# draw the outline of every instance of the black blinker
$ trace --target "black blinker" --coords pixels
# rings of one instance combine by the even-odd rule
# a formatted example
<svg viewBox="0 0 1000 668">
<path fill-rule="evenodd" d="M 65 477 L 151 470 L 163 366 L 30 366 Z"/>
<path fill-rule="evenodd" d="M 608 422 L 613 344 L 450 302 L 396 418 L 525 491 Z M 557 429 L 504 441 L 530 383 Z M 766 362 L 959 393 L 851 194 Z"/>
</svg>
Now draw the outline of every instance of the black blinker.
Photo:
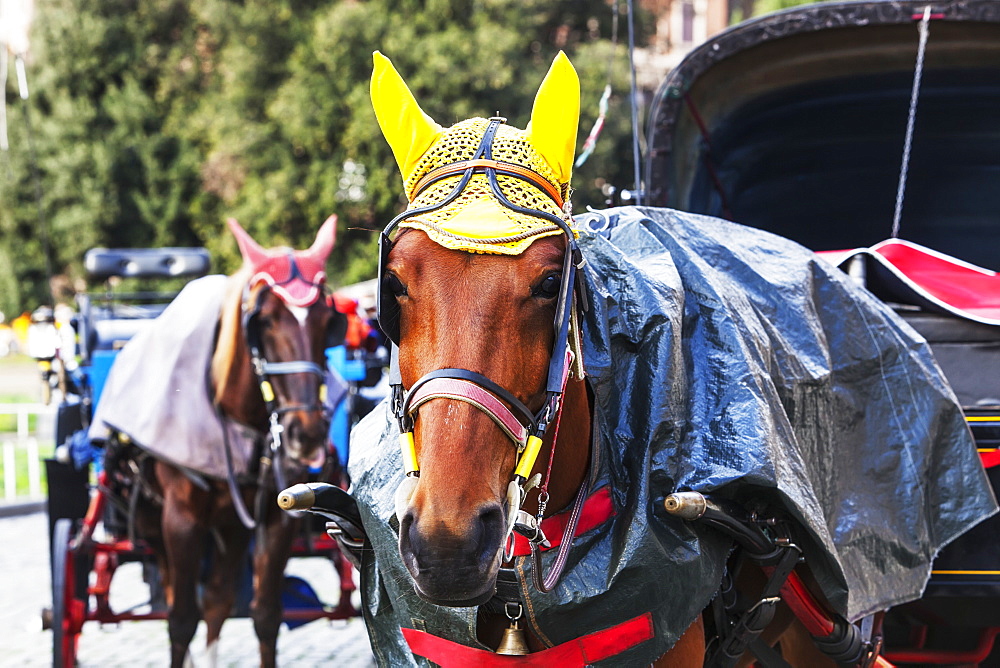
<svg viewBox="0 0 1000 668">
<path fill-rule="evenodd" d="M 380 253 L 379 260 L 377 291 L 377 317 L 379 326 L 385 335 L 395 344 L 399 345 L 399 307 L 396 296 L 390 287 L 386 284 L 388 259 L 393 243 L 384 231 L 380 236 L 379 243 L 379 249 Z"/>
<path fill-rule="evenodd" d="M 327 325 L 325 338 L 324 349 L 335 347 L 341 345 L 344 341 L 347 332 L 348 322 L 347 316 L 333 308 L 331 317 Z"/>
</svg>

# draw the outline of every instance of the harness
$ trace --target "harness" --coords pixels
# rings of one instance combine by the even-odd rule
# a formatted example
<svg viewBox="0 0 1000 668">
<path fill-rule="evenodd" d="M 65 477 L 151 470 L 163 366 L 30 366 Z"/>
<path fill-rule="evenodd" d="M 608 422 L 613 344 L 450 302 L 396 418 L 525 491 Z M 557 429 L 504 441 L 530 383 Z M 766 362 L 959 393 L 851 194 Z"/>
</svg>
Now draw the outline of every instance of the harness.
<svg viewBox="0 0 1000 668">
<path fill-rule="evenodd" d="M 564 218 L 546 211 L 515 205 L 504 193 L 497 179 L 498 175 L 513 177 L 535 186 L 565 211 L 567 206 L 560 192 L 543 176 L 528 167 L 492 159 L 492 145 L 498 128 L 506 119 L 493 116 L 471 159 L 447 164 L 427 172 L 414 187 L 410 199 L 414 201 L 430 186 L 445 178 L 461 175 L 460 179 L 442 200 L 426 206 L 407 210 L 395 217 L 383 230 L 379 239 L 378 319 L 381 328 L 393 343 L 390 365 L 391 407 L 399 425 L 401 450 L 406 478 L 398 496 L 397 507 L 408 499 L 420 472 L 414 441 L 414 416 L 420 406 L 433 399 L 444 398 L 465 402 L 484 412 L 517 447 L 519 457 L 508 487 L 507 544 L 519 515 L 539 542 L 544 540 L 534 519 L 519 511 L 528 491 L 538 482 L 539 476 L 528 480 L 542 445 L 543 438 L 560 414 L 563 396 L 573 356 L 569 342 L 575 291 L 579 291 L 578 300 L 584 305 L 583 281 L 576 281 L 576 271 L 584 265 L 573 231 Z M 395 296 L 386 284 L 388 259 L 393 245 L 391 233 L 406 219 L 443 208 L 458 199 L 476 173 L 485 175 L 493 194 L 502 205 L 514 211 L 548 221 L 552 225 L 513 236 L 479 240 L 483 243 L 505 243 L 560 230 L 567 240 L 554 324 L 555 340 L 548 368 L 546 399 L 541 409 L 534 413 L 510 392 L 483 375 L 466 369 L 444 368 L 431 371 L 416 381 L 408 391 L 403 386 L 398 364 L 399 326 L 399 307 Z"/>
</svg>

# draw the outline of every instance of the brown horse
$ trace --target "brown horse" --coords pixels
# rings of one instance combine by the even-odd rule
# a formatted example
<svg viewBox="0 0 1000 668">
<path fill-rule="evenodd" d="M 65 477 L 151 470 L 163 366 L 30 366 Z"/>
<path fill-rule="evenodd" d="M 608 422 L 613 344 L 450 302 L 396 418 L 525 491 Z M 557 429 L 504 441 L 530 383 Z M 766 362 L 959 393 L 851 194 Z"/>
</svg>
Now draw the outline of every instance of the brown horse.
<svg viewBox="0 0 1000 668">
<path fill-rule="evenodd" d="M 172 667 L 183 665 L 200 618 L 206 620 L 209 654 L 214 662 L 220 628 L 233 609 L 238 581 L 255 525 L 258 534 L 253 557 L 253 596 L 250 612 L 259 641 L 262 667 L 276 665 L 276 641 L 282 617 L 281 595 L 284 570 L 299 523 L 270 502 L 277 487 L 329 474 L 331 462 L 327 461 L 329 421 L 323 406 L 325 349 L 343 339 L 346 317 L 335 310 L 325 288 L 323 267 L 334 242 L 335 219 L 331 216 L 308 251 L 260 248 L 234 220 L 229 222 L 244 257 L 244 267 L 228 281 L 217 321 L 214 350 L 210 352 L 208 397 L 224 426 L 222 441 L 194 445 L 207 448 L 225 448 L 230 476 L 204 475 L 173 463 L 177 458 L 152 456 L 134 448 L 123 451 L 137 460 L 144 477 L 144 498 L 137 503 L 136 528 L 156 552 L 166 598 Z M 200 600 L 196 589 L 211 545 L 210 569 Z M 245 471 L 234 470 L 234 461 L 243 461 Z M 239 433 L 251 435 L 240 441 Z"/>
<path fill-rule="evenodd" d="M 443 130 L 424 115 L 388 61 L 377 53 L 372 94 L 377 116 L 400 166 L 411 206 L 385 229 L 381 239 L 380 323 L 398 348 L 393 407 L 399 422 L 407 477 L 396 495 L 400 556 L 421 599 L 440 606 L 479 606 L 475 635 L 481 643 L 505 653 L 537 652 L 551 646 L 529 630 L 524 648 L 509 640 L 520 633 L 525 611 L 488 608 L 502 567 L 511 567 L 512 528 L 529 535 L 533 521 L 579 505 L 592 460 L 593 399 L 573 360 L 579 353 L 572 340 L 575 301 L 573 275 L 580 260 L 564 209 L 576 129 L 579 95 L 574 73 L 563 55 L 558 57 L 537 96 L 528 131 L 506 127 L 503 119 L 472 119 Z M 700 615 L 656 665 L 702 666 L 707 639 Z M 811 647 L 795 660 L 798 665 L 830 665 Z M 793 619 L 786 613 L 779 621 L 783 631 Z M 537 560 L 531 574 L 540 581 Z"/>
<path fill-rule="evenodd" d="M 520 256 L 474 255 L 441 247 L 418 230 L 405 230 L 395 241 L 387 268 L 390 283 L 401 286 L 399 366 L 404 387 L 410 387 L 427 373 L 442 368 L 469 369 L 506 388 L 533 412 L 541 410 L 546 399 L 545 378 L 554 339 L 553 329 L 558 295 L 558 276 L 563 266 L 564 240 L 556 236 L 536 241 Z M 413 431 L 421 473 L 400 523 L 400 551 L 419 593 L 439 604 L 477 600 L 494 591 L 505 537 L 507 491 L 518 451 L 484 412 L 463 401 L 431 401 L 422 406 Z M 572 505 L 590 464 L 591 408 L 584 380 L 573 378 L 566 383 L 559 434 L 547 433 L 533 471 L 543 473 L 551 467 L 547 507 L 560 511 Z M 700 617 L 663 660 L 663 666 L 701 666 L 706 643 Z M 496 648 L 508 623 L 504 614 L 481 615 L 480 640 Z M 522 509 L 532 516 L 538 512 L 538 489 L 530 491 Z M 537 638 L 527 636 L 532 652 L 545 648 Z M 453 298 L 438 298 L 446 292 Z"/>
</svg>

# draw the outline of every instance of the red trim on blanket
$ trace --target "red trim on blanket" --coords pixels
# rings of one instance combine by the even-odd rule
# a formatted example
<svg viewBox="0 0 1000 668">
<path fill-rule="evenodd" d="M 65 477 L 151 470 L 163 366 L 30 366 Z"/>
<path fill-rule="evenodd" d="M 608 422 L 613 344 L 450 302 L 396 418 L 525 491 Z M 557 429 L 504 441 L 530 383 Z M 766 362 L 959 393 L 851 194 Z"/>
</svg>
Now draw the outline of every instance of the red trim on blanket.
<svg viewBox="0 0 1000 668">
<path fill-rule="evenodd" d="M 593 493 L 584 503 L 575 533 L 573 538 L 599 526 L 616 514 L 614 510 L 609 487 L 605 486 Z M 541 529 L 551 544 L 547 547 L 541 547 L 542 551 L 558 547 L 561 543 L 571 512 L 567 510 L 542 520 Z M 526 538 L 518 534 L 514 534 L 514 556 L 525 556 L 530 555 L 530 545 Z"/>
<path fill-rule="evenodd" d="M 616 655 L 654 637 L 652 614 L 648 612 L 640 616 L 604 630 L 595 632 L 542 651 L 523 656 L 499 655 L 489 651 L 470 647 L 414 629 L 402 628 L 402 633 L 412 652 L 445 668 L 507 668 L 511 667 L 540 668 L 552 668 L 556 666 L 585 666 Z"/>
</svg>

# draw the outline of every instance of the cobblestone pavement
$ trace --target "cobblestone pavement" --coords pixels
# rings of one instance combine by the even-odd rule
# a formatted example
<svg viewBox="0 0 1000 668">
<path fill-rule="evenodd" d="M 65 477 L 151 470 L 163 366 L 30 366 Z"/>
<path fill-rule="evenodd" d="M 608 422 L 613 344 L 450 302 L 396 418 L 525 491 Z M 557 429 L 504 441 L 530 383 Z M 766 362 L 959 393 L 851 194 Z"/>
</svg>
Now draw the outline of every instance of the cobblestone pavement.
<svg viewBox="0 0 1000 668">
<path fill-rule="evenodd" d="M 51 666 L 52 634 L 41 629 L 41 609 L 50 605 L 51 598 L 46 515 L 42 512 L 0 520 L 0 668 L 33 668 Z M 315 621 L 292 630 L 282 627 L 278 652 L 279 666 L 286 668 L 303 668 L 323 665 L 367 668 L 375 665 L 362 621 L 358 618 L 346 621 Z M 80 640 L 78 658 L 80 667 L 158 667 L 168 665 L 168 641 L 166 621 L 139 621 L 101 628 L 96 622 L 86 622 Z M 257 642 L 249 619 L 231 619 L 223 627 L 218 656 L 220 666 L 244 667 L 258 665 Z M 289 573 L 306 579 L 324 601 L 336 602 L 339 590 L 336 575 L 329 562 L 318 558 L 298 558 L 291 561 Z M 140 565 L 132 563 L 121 567 L 114 576 L 111 595 L 112 607 L 118 611 L 149 599 L 147 589 L 142 581 Z M 192 645 L 194 666 L 205 666 L 205 631 L 202 623 Z"/>
</svg>

